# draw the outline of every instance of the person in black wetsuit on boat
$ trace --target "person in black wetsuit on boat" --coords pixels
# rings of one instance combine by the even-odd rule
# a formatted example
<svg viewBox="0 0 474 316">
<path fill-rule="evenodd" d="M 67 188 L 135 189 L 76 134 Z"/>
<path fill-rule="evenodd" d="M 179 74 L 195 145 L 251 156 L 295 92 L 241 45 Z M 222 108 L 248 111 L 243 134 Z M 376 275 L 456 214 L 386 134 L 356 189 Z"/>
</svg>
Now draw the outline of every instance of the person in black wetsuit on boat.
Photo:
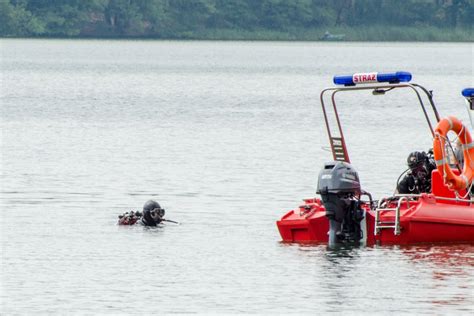
<svg viewBox="0 0 474 316">
<path fill-rule="evenodd" d="M 149 200 L 144 204 L 142 212 L 136 211 L 132 211 L 119 215 L 118 225 L 133 225 L 139 223 L 144 226 L 156 226 L 166 219 L 164 219 L 165 211 L 157 202 L 153 200 Z"/>
<path fill-rule="evenodd" d="M 403 178 L 397 182 L 397 193 L 402 194 L 414 194 L 427 193 L 431 192 L 431 174 L 434 169 L 436 169 L 436 165 L 434 161 L 432 150 L 431 149 L 428 153 L 415 151 L 415 152 L 410 153 L 407 159 L 407 164 L 409 168 L 406 172 L 402 173 Z"/>
</svg>

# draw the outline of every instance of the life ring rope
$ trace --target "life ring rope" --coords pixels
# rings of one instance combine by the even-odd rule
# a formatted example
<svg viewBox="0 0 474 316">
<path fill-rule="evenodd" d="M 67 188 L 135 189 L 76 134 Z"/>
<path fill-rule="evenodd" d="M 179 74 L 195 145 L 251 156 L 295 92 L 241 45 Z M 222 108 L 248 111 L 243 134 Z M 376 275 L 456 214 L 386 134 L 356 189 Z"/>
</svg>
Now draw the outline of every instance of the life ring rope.
<svg viewBox="0 0 474 316">
<path fill-rule="evenodd" d="M 472 160 L 470 149 L 474 148 L 474 142 L 470 141 L 472 142 L 467 143 L 468 139 L 467 135 L 469 132 L 465 127 L 463 123 L 460 133 L 459 132 L 458 137 L 459 139 L 461 133 L 465 130 L 464 137 L 464 143 L 461 142 L 461 148 L 463 151 L 463 155 L 466 154 L 468 155 L 470 163 L 470 168 L 473 169 L 473 158 Z M 470 181 L 470 185 L 469 186 L 466 190 L 467 191 L 465 195 L 461 196 L 458 191 L 454 191 L 457 198 L 465 199 L 469 196 L 474 183 L 474 181 Z M 461 177 L 467 182 L 465 183 L 469 183 L 469 179 L 463 174 L 461 174 Z"/>
<path fill-rule="evenodd" d="M 463 155 L 465 152 L 469 158 L 470 166 L 468 166 L 472 169 L 474 169 L 473 165 L 474 159 L 472 159 L 471 155 L 471 151 L 474 147 L 474 142 L 472 141 L 468 143 L 467 134 L 469 132 L 466 128 L 466 132 L 464 136 L 465 138 L 465 142 L 461 144 L 461 148 L 463 151 Z M 474 184 L 474 180 L 473 182 L 471 178 L 470 184 L 466 191 L 467 191 L 465 195 L 464 196 L 460 196 L 458 192 L 459 191 L 455 191 L 456 196 L 459 198 L 463 199 L 467 198 L 470 194 L 473 186 Z M 465 127 L 463 124 L 463 128 L 465 129 Z"/>
<path fill-rule="evenodd" d="M 461 197 L 458 191 L 467 189 L 466 198 L 469 193 L 473 185 L 474 169 L 474 143 L 469 132 L 461 121 L 454 117 L 450 116 L 439 121 L 435 131 L 433 142 L 434 159 L 438 170 L 442 176 L 444 184 L 451 190 L 455 192 L 457 197 Z M 449 131 L 451 131 L 457 134 L 458 141 L 460 142 L 464 160 L 463 169 L 460 175 L 456 175 L 450 167 L 448 156 L 446 152 L 446 143 L 451 143 L 447 135 Z"/>
</svg>

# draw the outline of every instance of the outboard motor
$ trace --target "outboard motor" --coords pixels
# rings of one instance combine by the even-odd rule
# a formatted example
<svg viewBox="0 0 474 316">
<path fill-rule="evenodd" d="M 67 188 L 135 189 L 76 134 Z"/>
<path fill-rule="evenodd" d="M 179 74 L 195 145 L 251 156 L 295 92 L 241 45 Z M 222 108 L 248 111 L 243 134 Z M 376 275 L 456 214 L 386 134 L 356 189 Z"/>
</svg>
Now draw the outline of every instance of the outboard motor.
<svg viewBox="0 0 474 316">
<path fill-rule="evenodd" d="M 364 213 L 360 205 L 360 197 L 362 192 L 357 171 L 348 163 L 339 161 L 325 163 L 324 167 L 319 174 L 317 192 L 321 197 L 326 210 L 326 216 L 329 220 L 330 224 L 329 237 L 329 245 L 352 243 L 359 243 L 363 236 L 361 226 L 361 222 L 364 217 Z"/>
</svg>

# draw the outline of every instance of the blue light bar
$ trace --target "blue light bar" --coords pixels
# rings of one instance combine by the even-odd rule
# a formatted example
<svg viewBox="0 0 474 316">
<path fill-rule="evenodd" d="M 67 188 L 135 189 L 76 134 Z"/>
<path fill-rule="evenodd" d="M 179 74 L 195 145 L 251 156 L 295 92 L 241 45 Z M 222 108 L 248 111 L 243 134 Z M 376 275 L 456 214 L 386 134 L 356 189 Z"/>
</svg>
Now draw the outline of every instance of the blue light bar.
<svg viewBox="0 0 474 316">
<path fill-rule="evenodd" d="M 462 90 L 462 95 L 467 98 L 473 98 L 474 96 L 474 88 L 464 88 L 466 89 Z"/>
<path fill-rule="evenodd" d="M 412 78 L 411 73 L 402 71 L 392 73 L 379 73 L 375 72 L 367 73 L 356 73 L 352 75 L 338 76 L 334 76 L 333 80 L 334 84 L 338 85 L 353 86 L 359 84 L 375 83 L 379 83 L 383 82 L 392 83 L 409 82 Z"/>
</svg>

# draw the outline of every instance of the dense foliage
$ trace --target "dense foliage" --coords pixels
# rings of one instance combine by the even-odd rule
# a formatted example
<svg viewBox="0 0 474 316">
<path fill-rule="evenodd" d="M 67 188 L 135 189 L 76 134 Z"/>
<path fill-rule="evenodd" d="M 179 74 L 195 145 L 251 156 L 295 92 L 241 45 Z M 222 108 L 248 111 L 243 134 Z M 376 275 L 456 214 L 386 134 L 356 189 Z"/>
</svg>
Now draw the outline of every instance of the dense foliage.
<svg viewBox="0 0 474 316">
<path fill-rule="evenodd" d="M 458 32 L 463 40 L 472 40 L 472 26 L 474 14 L 474 0 L 0 0 L 0 36 L 85 37 L 121 37 L 237 39 L 242 38 L 269 39 L 317 39 L 323 30 L 348 32 L 347 39 L 408 39 L 420 32 L 429 33 L 436 38 L 435 34 L 447 32 Z M 382 38 L 387 36 L 400 38 Z"/>
</svg>

